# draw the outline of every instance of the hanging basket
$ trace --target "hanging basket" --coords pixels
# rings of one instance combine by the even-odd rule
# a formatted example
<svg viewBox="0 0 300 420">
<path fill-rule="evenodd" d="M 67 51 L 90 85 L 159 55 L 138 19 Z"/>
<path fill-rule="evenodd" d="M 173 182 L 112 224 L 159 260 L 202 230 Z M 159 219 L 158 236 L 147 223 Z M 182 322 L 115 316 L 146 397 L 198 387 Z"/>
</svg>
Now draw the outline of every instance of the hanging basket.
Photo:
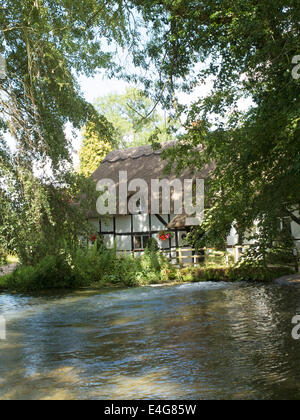
<svg viewBox="0 0 300 420">
<path fill-rule="evenodd" d="M 168 240 L 172 238 L 173 238 L 173 233 L 169 231 L 160 231 L 158 235 L 158 238 L 163 241 Z"/>
</svg>

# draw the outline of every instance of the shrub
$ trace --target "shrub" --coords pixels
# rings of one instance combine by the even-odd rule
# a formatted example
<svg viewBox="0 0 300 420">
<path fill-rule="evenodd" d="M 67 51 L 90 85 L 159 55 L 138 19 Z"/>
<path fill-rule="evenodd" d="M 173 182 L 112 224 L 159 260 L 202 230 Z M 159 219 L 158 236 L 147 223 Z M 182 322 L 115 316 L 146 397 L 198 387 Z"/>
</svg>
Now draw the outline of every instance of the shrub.
<svg viewBox="0 0 300 420">
<path fill-rule="evenodd" d="M 18 268 L 12 273 L 0 278 L 0 285 L 1 289 L 12 289 L 18 291 L 30 291 L 46 289 L 68 288 L 72 288 L 80 286 L 80 284 L 75 277 L 70 266 L 63 255 L 58 255 L 56 256 L 49 256 L 45 257 L 35 266 L 22 266 Z"/>
<path fill-rule="evenodd" d="M 124 253 L 118 255 L 116 248 L 111 249 L 107 249 L 103 246 L 98 246 L 96 242 L 91 248 L 81 248 L 76 251 L 72 258 L 72 265 L 76 279 L 83 285 L 118 285 L 133 286 L 146 285 L 152 283 L 157 283 L 161 281 L 161 272 L 169 267 L 167 260 L 163 255 L 155 250 L 155 245 L 148 246 L 142 256 L 134 258 L 132 255 L 128 255 Z"/>
<path fill-rule="evenodd" d="M 274 267 L 252 266 L 239 266 L 224 268 L 218 268 L 206 267 L 202 268 L 198 267 L 191 267 L 188 269 L 180 269 L 181 281 L 190 281 L 192 275 L 192 281 L 232 281 L 230 282 L 239 281 L 260 281 L 267 282 L 288 274 L 292 274 L 293 270 L 287 267 Z"/>
<path fill-rule="evenodd" d="M 6 264 L 7 262 L 7 255 L 1 247 L 0 248 L 0 267 Z"/>
<path fill-rule="evenodd" d="M 285 267 L 266 267 L 257 265 L 243 264 L 232 267 L 213 267 L 209 266 L 199 267 L 189 267 L 178 269 L 169 263 L 164 255 L 151 247 L 147 248 L 142 256 L 135 258 L 131 255 L 122 254 L 118 255 L 116 249 L 107 249 L 96 243 L 91 247 L 83 247 L 70 251 L 66 249 L 61 250 L 59 254 L 45 257 L 36 266 L 21 266 L 12 273 L 0 278 L 0 290 L 7 289 L 19 291 L 32 291 L 46 289 L 71 288 L 94 286 L 139 286 L 157 283 L 175 281 L 185 282 L 202 281 L 269 281 L 293 272 L 293 270 Z"/>
<path fill-rule="evenodd" d="M 205 265 L 208 266 L 225 266 L 226 264 L 226 257 L 227 255 L 228 263 L 232 263 L 234 260 L 233 256 L 225 251 L 219 250 L 221 251 L 215 250 L 210 250 L 209 252 L 207 251 L 205 255 Z"/>
</svg>

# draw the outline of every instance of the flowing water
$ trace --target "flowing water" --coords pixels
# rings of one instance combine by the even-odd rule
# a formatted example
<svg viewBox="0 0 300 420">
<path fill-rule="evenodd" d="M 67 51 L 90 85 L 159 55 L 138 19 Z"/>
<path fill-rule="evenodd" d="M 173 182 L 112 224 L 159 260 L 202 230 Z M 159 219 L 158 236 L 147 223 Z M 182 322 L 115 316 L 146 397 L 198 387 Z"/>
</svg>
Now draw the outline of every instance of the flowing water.
<svg viewBox="0 0 300 420">
<path fill-rule="evenodd" d="M 300 399 L 300 342 L 292 338 L 292 318 L 300 312 L 300 290 L 294 287 L 274 285 L 254 285 L 222 283 L 195 283 L 176 286 L 155 287 L 102 291 L 86 291 L 34 296 L 0 294 L 0 314 L 6 318 L 6 340 L 0 340 L 0 399 L 184 399 Z"/>
</svg>

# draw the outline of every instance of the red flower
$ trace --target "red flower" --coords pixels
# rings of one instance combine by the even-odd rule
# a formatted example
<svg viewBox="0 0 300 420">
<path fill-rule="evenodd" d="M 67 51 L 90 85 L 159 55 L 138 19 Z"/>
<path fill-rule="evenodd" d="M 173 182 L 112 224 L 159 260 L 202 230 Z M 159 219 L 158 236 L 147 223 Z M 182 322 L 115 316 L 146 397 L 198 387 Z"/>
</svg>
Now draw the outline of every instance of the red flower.
<svg viewBox="0 0 300 420">
<path fill-rule="evenodd" d="M 90 237 L 90 241 L 93 243 L 96 241 L 97 237 L 97 235 L 95 234 Z"/>
<path fill-rule="evenodd" d="M 164 241 L 172 237 L 170 232 L 162 232 L 164 231 L 160 232 L 158 236 L 160 240 L 163 240 Z"/>
</svg>

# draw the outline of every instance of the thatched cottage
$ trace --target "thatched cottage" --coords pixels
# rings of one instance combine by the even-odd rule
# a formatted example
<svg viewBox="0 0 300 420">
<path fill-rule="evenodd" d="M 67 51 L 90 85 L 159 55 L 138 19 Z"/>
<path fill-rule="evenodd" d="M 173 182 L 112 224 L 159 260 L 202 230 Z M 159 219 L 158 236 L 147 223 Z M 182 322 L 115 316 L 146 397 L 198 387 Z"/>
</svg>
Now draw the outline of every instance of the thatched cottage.
<svg viewBox="0 0 300 420">
<path fill-rule="evenodd" d="M 160 189 L 160 206 L 156 213 L 151 212 L 151 179 L 167 179 L 170 183 L 178 178 L 183 184 L 185 179 L 207 179 L 214 168 L 210 166 L 205 166 L 201 172 L 192 175 L 186 168 L 179 177 L 172 173 L 167 176 L 164 172 L 166 164 L 161 155 L 164 149 L 173 143 L 165 143 L 160 150 L 155 150 L 149 145 L 110 152 L 101 163 L 99 167 L 92 176 L 96 182 L 108 178 L 116 185 L 117 197 L 120 186 L 120 173 L 127 172 L 127 184 L 137 179 L 142 179 L 148 187 L 148 205 L 141 205 L 139 211 L 133 214 L 128 211 L 121 211 L 120 201 L 116 201 L 116 210 L 113 214 L 102 216 L 94 210 L 89 216 L 89 220 L 95 227 L 95 231 L 101 235 L 106 246 L 113 247 L 114 242 L 119 251 L 130 251 L 138 254 L 144 250 L 150 238 L 155 240 L 159 248 L 170 251 L 170 256 L 176 255 L 174 250 L 181 247 L 184 238 L 192 225 L 184 212 L 178 214 L 174 214 L 174 197 L 171 193 L 169 212 L 164 210 L 161 205 L 163 191 Z M 238 235 L 233 227 L 231 232 L 227 239 L 228 248 L 230 249 L 238 243 Z M 300 226 L 292 222 L 292 232 L 300 248 Z M 129 192 L 128 197 L 134 194 Z"/>
<path fill-rule="evenodd" d="M 103 179 L 108 178 L 114 181 L 118 193 L 120 186 L 120 172 L 127 171 L 128 186 L 132 180 L 139 179 L 144 180 L 148 187 L 148 204 L 140 207 L 139 214 L 121 213 L 118 199 L 116 212 L 108 216 L 101 216 L 95 211 L 89 215 L 90 222 L 95 226 L 95 230 L 103 237 L 104 244 L 108 247 L 112 247 L 115 241 L 118 251 L 133 251 L 138 253 L 144 250 L 150 238 L 155 240 L 159 248 L 172 251 L 181 246 L 184 238 L 192 224 L 184 211 L 180 214 L 174 214 L 174 193 L 172 189 L 170 200 L 170 210 L 167 212 L 162 209 L 161 201 L 164 191 L 160 190 L 160 203 L 158 211 L 154 214 L 151 208 L 151 179 L 166 179 L 171 183 L 176 179 L 181 181 L 183 186 L 185 180 L 207 179 L 213 167 L 208 165 L 199 173 L 193 174 L 188 170 L 184 170 L 179 177 L 173 173 L 166 175 L 164 171 L 166 163 L 161 156 L 164 149 L 173 143 L 167 143 L 159 150 L 155 150 L 149 145 L 110 152 L 101 163 L 99 167 L 92 176 L 96 183 Z M 228 240 L 228 245 L 234 245 L 237 240 L 234 230 Z"/>
</svg>

